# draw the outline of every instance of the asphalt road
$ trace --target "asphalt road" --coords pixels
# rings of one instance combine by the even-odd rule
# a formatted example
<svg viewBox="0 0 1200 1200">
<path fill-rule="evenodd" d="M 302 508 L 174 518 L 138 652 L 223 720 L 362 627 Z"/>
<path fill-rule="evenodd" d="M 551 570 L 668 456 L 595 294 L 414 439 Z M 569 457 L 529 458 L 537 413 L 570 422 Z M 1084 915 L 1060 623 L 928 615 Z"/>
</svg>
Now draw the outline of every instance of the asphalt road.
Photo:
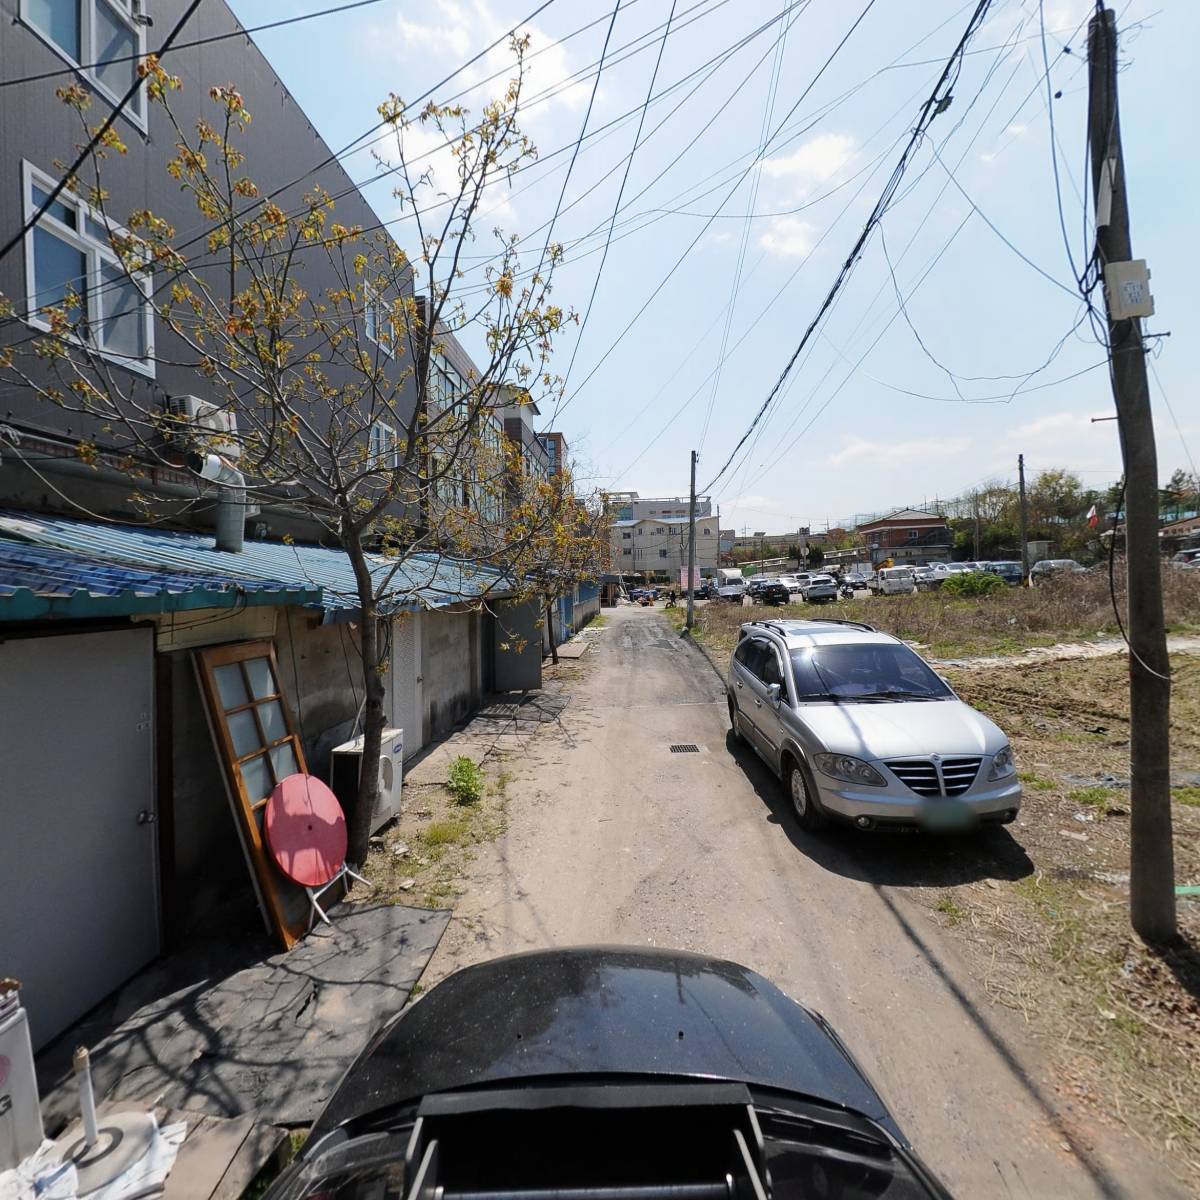
<svg viewBox="0 0 1200 1200">
<path fill-rule="evenodd" d="M 953 842 L 837 830 L 815 838 L 799 831 L 774 777 L 752 754 L 729 741 L 723 685 L 705 659 L 651 609 L 605 610 L 608 624 L 581 665 L 562 716 L 509 760 L 510 829 L 473 863 L 465 894 L 425 978 L 433 981 L 461 965 L 520 949 L 599 942 L 667 946 L 719 955 L 754 968 L 830 1020 L 868 1072 L 918 1151 L 958 1197 L 1170 1196 L 1180 1194 L 1129 1140 L 1090 1123 L 1059 1098 L 1016 1018 L 983 997 L 929 912 L 904 897 L 907 887 L 964 883 L 980 874 L 965 861 L 983 858 L 989 877 L 1015 880 L 1033 866 L 1006 828 L 987 831 L 989 855 L 955 855 Z M 677 743 L 697 744 L 697 754 L 671 754 Z"/>
</svg>

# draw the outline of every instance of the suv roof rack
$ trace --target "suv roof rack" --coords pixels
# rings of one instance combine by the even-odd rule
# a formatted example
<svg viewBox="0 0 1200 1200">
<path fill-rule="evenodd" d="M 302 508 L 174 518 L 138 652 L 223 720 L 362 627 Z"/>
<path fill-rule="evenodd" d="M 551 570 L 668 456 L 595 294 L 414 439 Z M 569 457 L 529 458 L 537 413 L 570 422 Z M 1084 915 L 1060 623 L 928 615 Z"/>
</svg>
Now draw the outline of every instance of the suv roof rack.
<svg viewBox="0 0 1200 1200">
<path fill-rule="evenodd" d="M 867 623 L 848 619 L 823 617 L 805 618 L 815 623 L 832 623 L 854 628 L 867 632 L 879 632 L 877 628 Z"/>
</svg>

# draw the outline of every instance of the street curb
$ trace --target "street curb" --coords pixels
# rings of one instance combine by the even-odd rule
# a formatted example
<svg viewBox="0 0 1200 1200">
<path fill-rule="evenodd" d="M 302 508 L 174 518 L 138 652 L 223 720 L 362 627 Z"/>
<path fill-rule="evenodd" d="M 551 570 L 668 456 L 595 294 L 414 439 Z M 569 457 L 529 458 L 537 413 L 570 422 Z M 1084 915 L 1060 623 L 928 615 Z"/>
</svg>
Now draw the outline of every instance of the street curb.
<svg viewBox="0 0 1200 1200">
<path fill-rule="evenodd" d="M 704 659 L 720 680 L 723 687 L 727 687 L 728 681 L 724 673 L 710 655 L 704 646 L 691 636 L 689 631 L 685 628 L 678 635 L 681 640 L 695 649 Z"/>
</svg>

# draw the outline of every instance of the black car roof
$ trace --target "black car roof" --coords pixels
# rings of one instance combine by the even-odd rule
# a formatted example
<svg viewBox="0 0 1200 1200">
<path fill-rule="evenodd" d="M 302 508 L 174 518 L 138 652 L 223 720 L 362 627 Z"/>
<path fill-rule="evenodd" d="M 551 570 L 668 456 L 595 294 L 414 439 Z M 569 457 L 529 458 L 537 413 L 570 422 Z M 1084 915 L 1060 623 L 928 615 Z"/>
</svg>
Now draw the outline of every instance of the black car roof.
<svg viewBox="0 0 1200 1200">
<path fill-rule="evenodd" d="M 785 995 L 765 978 L 737 964 L 697 954 L 637 947 L 580 947 L 504 957 L 458 971 L 392 1020 L 376 1036 L 342 1080 L 310 1136 L 310 1142 L 339 1125 L 438 1091 L 538 1077 L 593 1076 L 666 1076 L 732 1080 L 793 1092 L 855 1111 L 895 1128 L 880 1098 L 821 1020 Z"/>
</svg>

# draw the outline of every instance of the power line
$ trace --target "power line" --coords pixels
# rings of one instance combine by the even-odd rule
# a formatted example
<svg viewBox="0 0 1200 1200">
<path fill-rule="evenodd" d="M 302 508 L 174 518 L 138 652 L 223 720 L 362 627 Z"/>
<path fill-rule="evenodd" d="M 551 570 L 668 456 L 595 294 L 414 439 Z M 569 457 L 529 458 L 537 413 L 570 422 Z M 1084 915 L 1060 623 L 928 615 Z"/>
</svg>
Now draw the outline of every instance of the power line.
<svg viewBox="0 0 1200 1200">
<path fill-rule="evenodd" d="M 352 0 L 325 9 L 281 19 L 256 26 L 242 27 L 223 33 L 183 42 L 176 43 L 173 48 L 176 52 L 211 44 L 259 32 L 267 31 L 315 19 L 381 3 L 383 0 Z M 32 74 L 10 79 L 0 80 L 0 89 L 91 71 L 116 64 L 141 61 L 141 54 L 131 54 L 111 57 L 85 64 Z"/>
<path fill-rule="evenodd" d="M 613 230 L 634 159 L 639 145 L 646 116 L 676 10 L 677 0 L 673 0 L 639 118 L 632 147 L 625 159 L 625 169 L 614 205 L 601 258 L 586 308 L 582 319 L 564 378 L 563 387 L 564 394 L 593 306 L 612 240 Z"/>
<path fill-rule="evenodd" d="M 898 163 L 824 300 L 806 330 L 779 378 L 717 474 L 703 489 L 707 493 L 725 473 L 742 447 L 758 425 L 788 377 L 793 366 L 837 297 L 859 259 L 871 233 L 886 211 L 902 179 L 910 158 L 932 120 L 949 106 L 953 92 L 946 87 L 960 62 L 962 52 L 980 24 L 992 0 L 980 0 L 966 29 L 919 114 L 916 124 Z"/>
<path fill-rule="evenodd" d="M 107 117 L 95 131 L 87 143 L 32 216 L 22 223 L 21 227 L 0 249 L 0 260 L 4 259 L 22 240 L 54 203 L 72 178 L 105 136 L 120 114 L 142 86 L 143 81 L 139 75 L 133 82 Z M 187 8 L 159 48 L 156 55 L 160 58 L 169 51 L 176 37 L 200 5 L 203 0 L 191 0 Z"/>
<path fill-rule="evenodd" d="M 572 396 L 567 398 L 559 409 L 559 413 L 579 394 L 666 285 L 710 227 L 714 218 L 710 218 L 703 226 L 618 336 L 592 368 Z M 770 144 L 832 63 L 852 35 L 878 0 L 869 0 L 850 28 L 824 62 L 768 140 Z M 758 155 L 741 174 L 723 200 L 718 210 L 724 206 L 740 186 L 761 155 Z"/>
</svg>

